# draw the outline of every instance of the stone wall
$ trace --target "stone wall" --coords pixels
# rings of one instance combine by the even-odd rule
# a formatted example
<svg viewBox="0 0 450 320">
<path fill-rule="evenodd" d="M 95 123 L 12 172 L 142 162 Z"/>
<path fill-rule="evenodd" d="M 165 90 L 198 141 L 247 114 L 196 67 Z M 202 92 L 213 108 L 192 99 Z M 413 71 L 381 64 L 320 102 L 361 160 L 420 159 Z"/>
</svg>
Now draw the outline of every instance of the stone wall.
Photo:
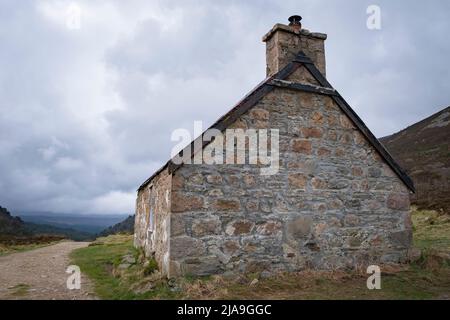
<svg viewBox="0 0 450 320">
<path fill-rule="evenodd" d="M 155 257 L 160 269 L 164 275 L 169 275 L 169 266 L 170 206 L 172 177 L 166 169 L 160 173 L 153 179 L 151 184 L 147 185 L 144 189 L 139 190 L 136 202 L 135 229 L 135 236 L 134 243 L 136 247 L 143 249 L 147 257 Z M 151 231 L 150 214 L 151 209 L 153 213 L 153 223 L 154 227 Z"/>
<path fill-rule="evenodd" d="M 286 270 L 291 271 L 307 268 L 325 269 L 334 268 L 351 268 L 362 265 L 403 261 L 411 242 L 411 226 L 409 208 L 409 192 L 405 186 L 333 101 L 326 96 L 277 88 L 234 123 L 233 128 L 274 128 L 280 130 L 280 172 L 272 176 L 261 176 L 257 165 L 184 165 L 173 174 L 172 181 L 170 255 L 170 275 L 189 274 L 203 275 L 228 271 L 241 272 Z M 292 78 L 305 79 L 305 74 L 296 74 Z"/>
</svg>

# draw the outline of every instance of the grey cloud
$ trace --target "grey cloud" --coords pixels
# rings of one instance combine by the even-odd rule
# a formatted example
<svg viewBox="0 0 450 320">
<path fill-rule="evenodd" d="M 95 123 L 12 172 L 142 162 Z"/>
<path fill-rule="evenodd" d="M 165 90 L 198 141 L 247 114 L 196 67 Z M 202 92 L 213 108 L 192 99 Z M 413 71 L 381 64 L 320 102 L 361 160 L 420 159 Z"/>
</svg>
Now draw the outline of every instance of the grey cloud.
<svg viewBox="0 0 450 320">
<path fill-rule="evenodd" d="M 299 13 L 304 17 L 303 24 L 307 29 L 328 33 L 326 45 L 328 78 L 345 97 L 377 136 L 393 133 L 447 105 L 449 100 L 450 67 L 446 63 L 450 48 L 446 38 L 450 25 L 446 16 L 450 8 L 447 1 L 436 1 L 425 6 L 407 1 L 378 1 L 382 11 L 382 30 L 373 32 L 366 28 L 366 8 L 372 1 L 347 1 L 344 6 L 341 1 L 137 1 L 81 1 L 75 1 L 83 10 L 82 29 L 70 32 L 64 25 L 64 9 L 70 1 L 3 1 L 0 5 L 0 189 L 0 204 L 18 212 L 25 210 L 48 210 L 58 212 L 111 213 L 133 211 L 135 188 L 169 158 L 170 150 L 175 143 L 170 141 L 171 130 L 182 127 L 192 130 L 193 120 L 203 120 L 206 127 L 228 111 L 240 98 L 265 77 L 265 49 L 260 37 L 278 22 L 284 22 L 290 14 Z"/>
</svg>

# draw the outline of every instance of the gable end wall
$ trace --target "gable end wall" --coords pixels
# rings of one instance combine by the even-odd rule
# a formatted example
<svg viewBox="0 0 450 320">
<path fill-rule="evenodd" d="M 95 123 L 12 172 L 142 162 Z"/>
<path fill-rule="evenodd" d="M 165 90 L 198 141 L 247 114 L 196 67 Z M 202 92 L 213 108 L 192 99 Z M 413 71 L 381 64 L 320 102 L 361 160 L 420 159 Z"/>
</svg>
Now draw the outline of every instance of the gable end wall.
<svg viewBox="0 0 450 320">
<path fill-rule="evenodd" d="M 409 190 L 332 100 L 326 96 L 276 88 L 233 124 L 231 128 L 275 128 L 280 130 L 280 172 L 273 176 L 260 176 L 258 167 L 253 165 L 184 165 L 174 172 L 172 179 L 170 238 L 170 275 L 189 274 L 202 275 L 226 272 L 243 272 L 288 270 L 293 271 L 310 267 L 318 269 L 349 268 L 363 265 L 404 261 L 412 236 L 410 217 Z"/>
</svg>

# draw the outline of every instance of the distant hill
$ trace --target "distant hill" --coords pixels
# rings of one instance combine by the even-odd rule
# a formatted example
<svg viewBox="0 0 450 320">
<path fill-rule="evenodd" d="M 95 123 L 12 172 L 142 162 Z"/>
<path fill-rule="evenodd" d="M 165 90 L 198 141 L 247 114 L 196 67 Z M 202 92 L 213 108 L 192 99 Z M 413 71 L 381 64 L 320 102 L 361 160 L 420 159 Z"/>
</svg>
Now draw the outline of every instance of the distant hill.
<svg viewBox="0 0 450 320">
<path fill-rule="evenodd" d="M 135 216 L 133 215 L 129 215 L 125 220 L 118 223 L 102 231 L 99 235 L 100 236 L 105 236 L 113 234 L 123 233 L 132 234 L 134 233 L 134 222 Z"/>
<path fill-rule="evenodd" d="M 25 227 L 23 220 L 18 217 L 13 217 L 7 209 L 0 206 L 0 235 L 12 235 L 23 236 L 31 234 Z"/>
<path fill-rule="evenodd" d="M 20 217 L 12 216 L 10 212 L 7 209 L 0 206 L 0 242 L 7 243 L 32 242 L 36 239 L 40 239 L 44 236 L 47 238 L 64 238 L 75 240 L 75 241 L 90 240 L 95 238 L 95 233 L 75 229 L 70 227 L 58 226 L 47 224 L 37 223 L 25 221 Z"/>
<path fill-rule="evenodd" d="M 94 235 L 102 231 L 106 228 L 120 222 L 126 218 L 126 215 L 108 215 L 68 214 L 63 214 L 44 212 L 21 212 L 20 216 L 23 221 L 29 223 L 50 225 L 59 228 L 76 230 L 84 233 L 88 233 Z"/>
<path fill-rule="evenodd" d="M 413 179 L 416 189 L 416 194 L 411 197 L 412 203 L 417 205 L 421 208 L 440 209 L 450 212 L 450 150 L 449 146 L 450 140 L 450 106 L 441 111 L 421 121 L 414 124 L 399 132 L 392 135 L 381 138 L 380 140 L 394 157 Z"/>
<path fill-rule="evenodd" d="M 95 239 L 95 235 L 91 233 L 69 228 L 56 227 L 51 225 L 39 224 L 31 223 L 26 221 L 25 226 L 28 231 L 34 235 L 57 235 L 69 239 L 76 241 L 86 241 Z"/>
</svg>

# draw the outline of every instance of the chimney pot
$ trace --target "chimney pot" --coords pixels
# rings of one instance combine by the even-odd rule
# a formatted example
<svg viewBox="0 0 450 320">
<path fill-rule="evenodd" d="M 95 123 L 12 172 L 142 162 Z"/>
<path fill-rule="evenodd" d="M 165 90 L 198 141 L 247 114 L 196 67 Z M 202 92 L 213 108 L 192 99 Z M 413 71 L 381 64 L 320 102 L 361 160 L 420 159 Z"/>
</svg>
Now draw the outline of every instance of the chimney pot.
<svg viewBox="0 0 450 320">
<path fill-rule="evenodd" d="M 302 17 L 298 15 L 293 15 L 288 18 L 289 23 L 290 21 L 289 26 L 290 26 L 297 32 L 301 31 L 302 25 L 301 23 Z"/>
</svg>

